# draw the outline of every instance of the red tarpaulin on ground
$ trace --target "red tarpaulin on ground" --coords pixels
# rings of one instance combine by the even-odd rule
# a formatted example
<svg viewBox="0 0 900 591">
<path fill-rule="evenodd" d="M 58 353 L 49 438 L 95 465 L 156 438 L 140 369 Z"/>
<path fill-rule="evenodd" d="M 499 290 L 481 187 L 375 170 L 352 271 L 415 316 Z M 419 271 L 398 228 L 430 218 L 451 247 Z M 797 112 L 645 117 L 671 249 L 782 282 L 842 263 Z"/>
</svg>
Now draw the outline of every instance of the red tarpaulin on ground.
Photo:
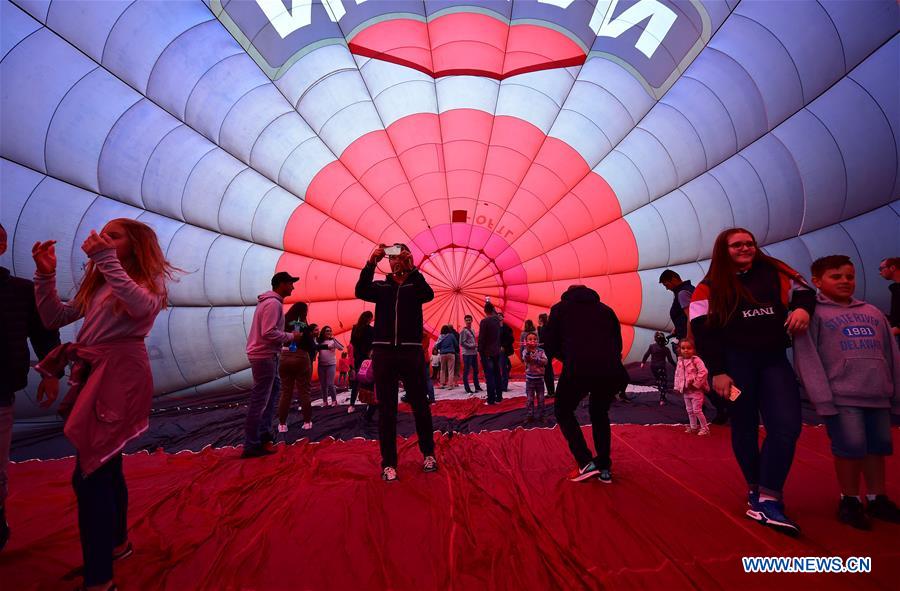
<svg viewBox="0 0 900 591">
<path fill-rule="evenodd" d="M 335 589 L 596 589 L 601 587 L 655 589 L 818 588 L 895 589 L 900 576 L 900 526 L 877 522 L 872 532 L 860 532 L 835 522 L 837 489 L 825 432 L 820 428 L 805 427 L 786 492 L 791 515 L 805 530 L 796 541 L 743 518 L 746 491 L 731 453 L 728 429 L 716 428 L 709 439 L 684 434 L 680 426 L 613 426 L 614 484 L 568 482 L 563 477 L 574 465 L 557 429 L 516 430 L 439 438 L 437 444 L 440 472 L 424 475 L 414 439 L 401 442 L 400 482 L 387 485 L 380 480 L 377 442 L 360 440 L 279 446 L 277 456 L 239 461 L 239 449 L 208 449 L 200 453 L 132 455 L 124 461 L 131 499 L 129 521 L 136 554 L 115 567 L 120 590 Z M 63 589 L 75 586 L 61 578 L 80 563 L 74 497 L 69 485 L 72 459 L 13 464 L 8 512 L 14 535 L 0 558 L 2 589 Z M 872 574 L 743 574 L 741 556 L 872 556 Z M 888 466 L 888 492 L 900 499 L 900 464 L 894 455 Z"/>
</svg>

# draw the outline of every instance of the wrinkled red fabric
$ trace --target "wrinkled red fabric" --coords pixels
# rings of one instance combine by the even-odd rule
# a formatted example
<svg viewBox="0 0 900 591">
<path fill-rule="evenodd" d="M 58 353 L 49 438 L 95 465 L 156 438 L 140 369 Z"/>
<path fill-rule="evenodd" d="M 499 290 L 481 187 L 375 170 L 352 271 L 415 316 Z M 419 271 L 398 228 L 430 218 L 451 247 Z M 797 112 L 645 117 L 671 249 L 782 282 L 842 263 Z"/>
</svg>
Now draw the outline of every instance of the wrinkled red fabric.
<svg viewBox="0 0 900 591">
<path fill-rule="evenodd" d="M 900 526 L 879 522 L 867 533 L 838 524 L 834 516 L 838 492 L 824 429 L 804 427 L 785 495 L 791 515 L 805 529 L 801 539 L 791 539 L 744 518 L 746 491 L 731 452 L 728 429 L 714 427 L 711 438 L 686 435 L 680 426 L 612 426 L 614 484 L 568 482 L 564 477 L 574 465 L 562 437 L 556 429 L 516 430 L 437 438 L 438 473 L 424 474 L 414 438 L 400 441 L 399 483 L 381 482 L 377 442 L 361 440 L 278 446 L 276 456 L 239 461 L 239 449 L 208 449 L 198 454 L 137 454 L 124 458 L 131 499 L 129 521 L 136 554 L 115 566 L 116 580 L 122 590 L 345 589 L 643 589 L 890 589 L 900 577 Z M 70 477 L 73 459 L 12 464 L 7 512 L 14 534 L 0 558 L 0 587 L 11 590 L 73 588 L 60 577 L 81 563 Z M 872 556 L 872 574 L 743 574 L 740 556 Z M 888 458 L 888 494 L 900 499 L 900 460 Z M 900 431 L 893 429 L 894 442 L 900 446 Z"/>
<path fill-rule="evenodd" d="M 461 420 L 474 416 L 500 413 L 525 407 L 526 398 L 522 396 L 504 398 L 500 403 L 493 405 L 487 405 L 483 399 L 475 397 L 462 399 L 451 399 L 439 400 L 431 405 L 431 415 Z M 399 408 L 400 412 L 412 413 L 412 407 L 406 403 L 400 403 Z M 547 413 L 552 415 L 553 409 L 552 400 L 546 406 Z"/>
</svg>

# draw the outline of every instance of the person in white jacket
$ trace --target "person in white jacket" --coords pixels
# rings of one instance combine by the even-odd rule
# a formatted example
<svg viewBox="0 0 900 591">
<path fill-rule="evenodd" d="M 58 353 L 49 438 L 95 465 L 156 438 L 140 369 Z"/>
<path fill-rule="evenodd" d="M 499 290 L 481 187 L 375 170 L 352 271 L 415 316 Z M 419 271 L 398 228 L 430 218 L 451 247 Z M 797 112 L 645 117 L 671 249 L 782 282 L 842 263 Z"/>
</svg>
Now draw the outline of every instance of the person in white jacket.
<svg viewBox="0 0 900 591">
<path fill-rule="evenodd" d="M 280 387 L 280 380 L 278 376 L 278 360 L 282 345 L 300 339 L 300 333 L 292 333 L 283 331 L 284 319 L 283 300 L 294 291 L 294 283 L 300 279 L 282 271 L 274 275 L 271 282 L 272 290 L 258 295 L 258 304 L 254 313 L 247 344 L 247 355 L 250 362 L 253 381 L 245 424 L 245 440 L 242 458 L 258 457 L 274 453 L 266 448 L 264 444 L 274 440 L 271 429 L 276 403 L 279 397 Z"/>
</svg>

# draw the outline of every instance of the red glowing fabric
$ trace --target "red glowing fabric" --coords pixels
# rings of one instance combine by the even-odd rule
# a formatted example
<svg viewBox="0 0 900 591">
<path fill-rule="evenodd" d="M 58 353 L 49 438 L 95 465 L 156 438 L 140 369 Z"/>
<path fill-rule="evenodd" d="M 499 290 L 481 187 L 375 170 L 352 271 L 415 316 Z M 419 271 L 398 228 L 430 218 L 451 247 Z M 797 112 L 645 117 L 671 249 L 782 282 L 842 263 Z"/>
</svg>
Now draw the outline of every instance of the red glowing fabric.
<svg viewBox="0 0 900 591">
<path fill-rule="evenodd" d="M 115 566 L 119 588 L 144 590 L 257 589 L 594 589 L 777 588 L 858 589 L 894 588 L 900 574 L 898 527 L 878 522 L 872 532 L 860 532 L 837 523 L 834 516 L 837 488 L 824 430 L 805 427 L 786 492 L 791 514 L 805 530 L 796 541 L 744 519 L 745 489 L 731 453 L 727 429 L 715 429 L 710 439 L 686 435 L 680 427 L 613 426 L 614 485 L 568 483 L 563 477 L 574 466 L 558 430 L 533 429 L 438 438 L 439 473 L 424 474 L 414 438 L 400 442 L 399 482 L 387 485 L 380 480 L 377 442 L 361 440 L 280 446 L 275 457 L 241 461 L 236 449 L 208 449 L 200 453 L 133 455 L 125 461 L 131 501 L 129 519 L 136 555 Z M 5 589 L 54 589 L 72 587 L 60 578 L 80 562 L 73 496 L 68 481 L 74 462 L 67 460 L 12 464 L 8 513 L 14 536 L 0 558 L 0 578 Z M 866 575 L 749 575 L 742 572 L 740 556 L 872 556 L 873 572 Z M 888 460 L 888 493 L 900 498 L 900 463 L 895 455 Z"/>
</svg>

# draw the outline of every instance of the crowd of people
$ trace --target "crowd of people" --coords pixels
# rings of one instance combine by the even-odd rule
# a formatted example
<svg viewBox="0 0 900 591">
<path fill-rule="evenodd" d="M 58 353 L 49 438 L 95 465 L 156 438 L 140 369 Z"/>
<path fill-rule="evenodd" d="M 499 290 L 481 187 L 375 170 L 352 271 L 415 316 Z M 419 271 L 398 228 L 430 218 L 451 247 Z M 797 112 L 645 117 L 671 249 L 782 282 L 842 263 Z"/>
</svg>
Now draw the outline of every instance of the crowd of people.
<svg viewBox="0 0 900 591">
<path fill-rule="evenodd" d="M 838 520 L 864 530 L 876 519 L 900 523 L 900 511 L 885 493 L 885 457 L 892 453 L 891 413 L 900 413 L 900 258 L 884 259 L 879 272 L 891 282 L 891 317 L 855 297 L 855 267 L 848 256 L 832 255 L 813 262 L 811 286 L 798 271 L 760 251 L 752 232 L 734 227 L 717 236 L 706 277 L 695 287 L 672 270 L 663 271 L 659 282 L 673 292 L 671 336 L 658 332 L 646 355 L 659 386 L 661 404 L 666 403 L 667 363 L 675 367 L 674 389 L 684 398 L 689 433 L 710 434 L 702 403 L 710 395 L 718 413 L 712 423 L 730 420 L 732 449 L 748 489 L 746 516 L 787 533 L 799 533 L 799 526 L 786 515 L 783 492 L 801 430 L 801 385 L 827 426 L 840 492 Z M 74 478 L 86 589 L 112 589 L 113 563 L 133 553 L 127 530 L 128 491 L 122 465 L 122 449 L 147 429 L 153 390 L 150 364 L 144 341 L 160 311 L 167 306 L 167 283 L 179 271 L 165 259 L 153 229 L 139 221 L 121 218 L 90 234 L 81 246 L 89 260 L 75 297 L 63 302 L 57 291 L 55 241 L 37 242 L 32 251 L 36 269 L 33 282 L 15 277 L 0 267 L 5 352 L 3 374 L 11 379 L 0 391 L 0 549 L 8 538 L 5 503 L 14 393 L 26 386 L 29 363 L 28 339 L 39 359 L 38 402 L 45 408 L 55 403 L 67 365 L 69 389 L 57 408 L 65 420 L 64 433 L 77 450 Z M 398 480 L 397 417 L 400 383 L 413 413 L 424 472 L 438 471 L 430 404 L 434 400 L 433 381 L 452 389 L 461 375 L 466 392 L 480 393 L 479 361 L 489 406 L 499 403 L 508 387 L 515 333 L 488 298 L 476 332 L 471 314 L 460 331 L 444 325 L 434 346 L 423 322 L 423 306 L 435 296 L 406 244 L 378 245 L 360 272 L 354 295 L 375 307 L 361 314 L 345 346 L 330 327 L 309 323 L 307 304 L 284 305 L 299 278 L 281 270 L 272 277 L 270 290 L 259 295 L 246 347 L 254 384 L 248 395 L 242 458 L 271 455 L 276 412 L 278 432 L 286 432 L 294 395 L 299 397 L 303 430 L 312 428 L 311 383 L 315 366 L 324 406 L 337 405 L 336 384 L 350 388 L 350 413 L 366 393 L 367 418 L 377 412 L 383 481 Z M 569 480 L 612 483 L 610 403 L 627 385 L 621 325 L 614 311 L 589 286 L 571 285 L 549 311 L 523 327 L 518 354 L 524 368 L 527 420 L 544 417 L 545 397 L 552 397 L 556 420 L 576 463 Z M 594 451 L 589 448 L 574 412 L 587 397 Z M 58 328 L 83 319 L 74 342 L 61 344 Z M 376 266 L 387 257 L 391 273 L 376 281 Z M 6 250 L 6 233 L 0 226 L 0 255 Z M 557 384 L 552 360 L 560 361 L 562 370 Z M 760 446 L 760 419 L 766 432 Z M 793 365 L 785 353 L 792 347 Z"/>
</svg>

